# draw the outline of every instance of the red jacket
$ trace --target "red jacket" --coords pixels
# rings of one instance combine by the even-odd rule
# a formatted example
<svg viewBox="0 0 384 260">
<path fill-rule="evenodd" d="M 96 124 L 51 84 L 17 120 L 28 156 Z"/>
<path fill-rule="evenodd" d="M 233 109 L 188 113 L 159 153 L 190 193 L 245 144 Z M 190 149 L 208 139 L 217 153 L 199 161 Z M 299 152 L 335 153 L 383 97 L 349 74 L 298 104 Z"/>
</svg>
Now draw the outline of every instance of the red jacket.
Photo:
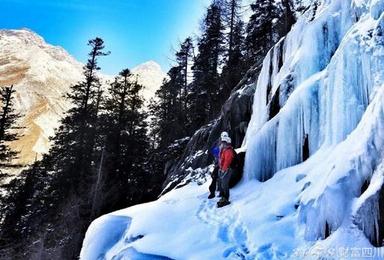
<svg viewBox="0 0 384 260">
<path fill-rule="evenodd" d="M 220 160 L 219 165 L 221 170 L 224 171 L 228 170 L 228 169 L 230 166 L 234 157 L 234 155 L 233 148 L 229 146 L 224 148 L 220 151 Z"/>
</svg>

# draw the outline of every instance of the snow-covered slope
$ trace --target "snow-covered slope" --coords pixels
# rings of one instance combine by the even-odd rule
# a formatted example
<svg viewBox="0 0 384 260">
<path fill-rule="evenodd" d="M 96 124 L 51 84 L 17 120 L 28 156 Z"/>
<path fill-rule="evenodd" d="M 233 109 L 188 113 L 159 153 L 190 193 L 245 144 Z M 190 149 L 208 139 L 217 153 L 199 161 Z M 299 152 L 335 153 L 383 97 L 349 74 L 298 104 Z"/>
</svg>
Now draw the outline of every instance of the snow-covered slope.
<svg viewBox="0 0 384 260">
<path fill-rule="evenodd" d="M 100 217 L 91 224 L 86 235 L 81 253 L 81 259 L 141 259 L 155 255 L 179 259 L 358 259 L 366 257 L 383 260 L 384 215 L 384 0 L 321 0 L 314 3 L 299 20 L 290 33 L 273 48 L 266 57 L 257 84 L 254 100 L 252 117 L 243 146 L 247 150 L 243 182 L 231 191 L 231 205 L 221 209 L 215 208 L 215 203 L 207 199 L 208 185 L 202 177 L 198 182 L 173 190 L 154 202 L 136 206 Z"/>
<path fill-rule="evenodd" d="M 49 148 L 49 137 L 53 135 L 61 117 L 70 106 L 69 102 L 64 96 L 69 90 L 70 86 L 82 79 L 82 64 L 76 60 L 62 48 L 46 43 L 42 37 L 27 29 L 20 30 L 0 30 L 0 87 L 14 85 L 16 92 L 16 109 L 22 116 L 20 124 L 24 128 L 20 139 L 12 143 L 13 148 L 20 151 L 18 163 L 26 164 L 31 163 L 43 153 L 47 152 Z M 131 71 L 138 76 L 138 80 L 145 88 L 143 92 L 144 97 L 149 100 L 160 86 L 165 74 L 157 63 L 150 61 L 137 66 Z M 112 76 L 101 75 L 103 81 L 112 80 Z"/>
</svg>

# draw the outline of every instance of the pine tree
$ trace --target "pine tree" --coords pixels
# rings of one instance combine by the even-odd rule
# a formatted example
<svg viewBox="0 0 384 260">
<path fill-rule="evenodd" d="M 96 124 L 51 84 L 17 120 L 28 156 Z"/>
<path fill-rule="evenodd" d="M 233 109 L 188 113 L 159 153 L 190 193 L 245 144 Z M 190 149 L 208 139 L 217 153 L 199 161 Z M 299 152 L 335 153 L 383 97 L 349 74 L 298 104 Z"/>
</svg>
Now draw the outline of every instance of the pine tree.
<svg viewBox="0 0 384 260">
<path fill-rule="evenodd" d="M 187 87 L 190 75 L 189 70 L 191 66 L 193 61 L 193 57 L 194 49 L 193 42 L 191 37 L 189 37 L 184 40 L 184 42 L 180 44 L 180 49 L 175 53 L 177 65 L 175 66 L 180 68 L 180 72 L 183 78 L 182 81 L 183 88 Z"/>
<path fill-rule="evenodd" d="M 252 12 L 253 12 L 247 25 L 246 34 L 247 32 L 246 41 L 246 48 L 247 62 L 248 66 L 252 66 L 256 61 L 262 59 L 277 40 L 276 24 L 279 17 L 279 10 L 274 0 L 256 0 L 251 6 Z"/>
<path fill-rule="evenodd" d="M 19 136 L 15 131 L 21 128 L 16 126 L 17 120 L 20 116 L 15 112 L 14 105 L 14 95 L 15 91 L 12 86 L 10 87 L 4 87 L 0 92 L 0 99 L 2 106 L 0 117 L 0 162 L 4 167 L 4 164 L 9 165 L 10 160 L 14 159 L 17 154 L 17 151 L 12 151 L 9 146 L 9 142 L 17 140 Z"/>
<path fill-rule="evenodd" d="M 222 1 L 214 1 L 209 7 L 208 9 L 202 25 L 202 35 L 198 42 L 198 52 L 193 66 L 194 80 L 192 85 L 192 89 L 190 97 L 192 101 L 191 113 L 192 113 L 191 117 L 196 119 L 192 128 L 196 129 L 215 117 L 219 111 L 220 107 L 219 96 L 220 96 L 219 79 L 219 70 L 224 49 L 223 45 L 224 41 L 224 31 Z"/>
<path fill-rule="evenodd" d="M 257 61 L 262 59 L 273 45 L 290 31 L 291 27 L 296 21 L 294 10 L 294 5 L 293 0 L 282 0 L 280 3 L 272 0 L 256 0 L 251 6 L 252 12 L 253 12 L 247 25 L 247 34 L 245 42 L 246 44 L 246 58 L 248 67 L 253 65 Z"/>
<path fill-rule="evenodd" d="M 42 197 L 42 191 L 49 188 L 48 176 L 41 162 L 35 162 L 29 169 L 24 171 L 16 178 L 9 183 L 2 186 L 7 192 L 1 199 L 1 208 L 0 215 L 1 217 L 0 236 L 3 240 L 0 240 L 0 248 L 1 248 L 10 243 L 13 245 L 18 243 L 23 237 L 31 235 L 32 233 L 38 226 L 32 224 L 32 216 L 44 219 L 44 217 L 39 213 L 46 212 L 51 206 L 52 199 L 47 196 Z M 38 201 L 33 199 L 39 197 Z"/>
<path fill-rule="evenodd" d="M 98 114 L 101 96 L 101 84 L 96 72 L 100 69 L 98 65 L 98 58 L 109 54 L 103 52 L 104 46 L 103 40 L 98 38 L 89 41 L 88 44 L 91 48 L 88 61 L 84 68 L 84 80 L 71 87 L 71 91 L 68 95 L 69 100 L 73 103 L 73 107 L 68 112 L 67 116 L 63 119 L 55 137 L 53 139 L 53 145 L 50 153 L 55 157 L 61 158 L 59 167 L 57 171 L 65 170 L 67 174 L 58 174 L 67 177 L 76 183 L 80 180 L 87 182 L 87 177 L 92 176 L 94 155 L 94 148 L 96 141 L 96 137 Z"/>
<path fill-rule="evenodd" d="M 226 3 L 226 23 L 228 30 L 226 37 L 226 48 L 225 59 L 226 61 L 221 75 L 222 79 L 223 88 L 222 95 L 223 96 L 221 104 L 227 99 L 231 91 L 241 79 L 244 75 L 247 69 L 243 61 L 244 57 L 243 51 L 244 47 L 244 24 L 241 18 L 241 0 L 228 0 Z"/>
<path fill-rule="evenodd" d="M 180 101 L 181 109 L 187 112 L 188 104 L 188 86 L 191 76 L 189 71 L 192 66 L 193 61 L 194 49 L 192 38 L 188 37 L 180 46 L 179 51 L 175 53 L 177 63 L 175 67 L 178 67 L 177 71 L 180 75 L 176 76 L 173 80 L 181 84 L 178 96 Z M 176 77 L 181 77 L 179 82 Z M 186 115 L 186 112 L 181 114 Z M 186 120 L 186 117 L 181 120 Z"/>
<path fill-rule="evenodd" d="M 192 134 L 190 126 L 193 120 L 189 116 L 189 108 L 191 104 L 189 99 L 190 89 L 189 83 L 191 76 L 189 71 L 193 61 L 193 45 L 192 40 L 189 36 L 185 41 L 181 43 L 179 48 L 175 55 L 176 64 L 168 71 L 168 78 L 164 80 L 162 85 L 156 94 L 157 96 L 157 102 L 153 101 L 150 107 L 151 115 L 152 113 L 151 134 L 152 136 L 156 136 L 156 147 L 166 148 L 172 141 Z"/>
<path fill-rule="evenodd" d="M 241 0 L 227 0 L 227 2 L 225 2 L 226 14 L 226 18 L 225 20 L 227 25 L 225 26 L 229 29 L 228 31 L 227 38 L 228 44 L 228 54 L 229 60 L 235 48 L 236 43 L 235 45 L 236 30 L 238 30 L 238 28 L 236 29 L 241 18 L 240 19 Z"/>
<path fill-rule="evenodd" d="M 294 14 L 295 6 L 293 0 L 282 0 L 281 2 L 281 6 L 282 18 L 280 18 L 278 23 L 279 29 L 279 33 L 280 37 L 282 37 L 286 35 L 291 29 L 291 28 L 296 21 L 295 12 Z"/>
<path fill-rule="evenodd" d="M 52 139 L 53 143 L 49 153 L 24 172 L 25 180 L 14 186 L 19 187 L 15 197 L 22 196 L 6 214 L 4 223 L 12 223 L 7 227 L 2 226 L 2 236 L 6 237 L 17 236 L 28 245 L 31 239 L 38 237 L 43 240 L 57 241 L 61 239 L 62 246 L 68 248 L 66 258 L 74 258 L 80 245 L 75 243 L 81 242 L 81 236 L 71 240 L 67 239 L 74 233 L 84 232 L 85 226 L 89 221 L 90 211 L 90 190 L 94 181 L 95 161 L 100 157 L 95 148 L 98 140 L 97 128 L 98 112 L 101 100 L 101 85 L 96 73 L 100 69 L 97 62 L 99 57 L 108 54 L 102 51 L 104 47 L 103 39 L 97 38 L 88 42 L 91 47 L 88 61 L 84 68 L 84 80 L 71 87 L 71 93 L 67 95 L 73 105 L 61 122 L 61 126 L 57 129 L 56 136 Z M 62 229 L 53 234 L 49 232 L 51 225 L 63 225 L 68 222 L 78 222 L 70 229 Z M 21 247 L 21 251 L 26 250 Z"/>
<path fill-rule="evenodd" d="M 176 66 L 171 68 L 168 73 L 169 78 L 164 80 L 162 85 L 156 93 L 158 101 L 151 106 L 151 114 L 157 119 L 157 125 L 152 130 L 158 138 L 158 145 L 160 148 L 164 148 L 172 141 L 186 134 L 184 131 L 186 122 L 183 122 L 183 117 L 180 116 L 185 112 L 183 109 L 182 103 L 179 94 L 183 87 L 183 82 L 184 78 L 181 72 L 180 67 Z"/>
<path fill-rule="evenodd" d="M 92 50 L 89 54 L 89 58 L 84 70 L 85 80 L 72 87 L 71 92 L 68 96 L 74 105 L 74 107 L 69 112 L 70 116 L 74 119 L 75 125 L 71 125 L 70 127 L 78 127 L 77 140 L 79 147 L 79 154 L 80 158 L 78 159 L 79 165 L 83 165 L 83 162 L 89 161 L 91 159 L 86 157 L 91 155 L 93 150 L 95 130 L 96 128 L 95 122 L 97 119 L 101 95 L 101 84 L 96 72 L 101 69 L 98 65 L 97 58 L 101 56 L 106 56 L 108 53 L 103 52 L 104 46 L 103 40 L 99 38 L 94 39 L 89 41 L 88 45 L 91 46 Z"/>
<path fill-rule="evenodd" d="M 102 185 L 102 194 L 99 198 L 102 202 L 98 208 L 103 212 L 107 212 L 113 210 L 135 204 L 136 202 L 141 201 L 148 191 L 149 183 L 149 178 L 145 163 L 147 159 L 149 146 L 149 141 L 147 135 L 146 113 L 142 110 L 144 101 L 140 93 L 143 88 L 131 74 L 128 69 L 124 69 L 110 86 L 108 95 L 103 106 L 103 113 L 101 117 L 104 126 L 102 131 L 105 138 L 102 158 L 105 160 L 99 160 L 99 168 L 104 179 Z M 117 193 L 120 199 L 115 198 Z"/>
</svg>

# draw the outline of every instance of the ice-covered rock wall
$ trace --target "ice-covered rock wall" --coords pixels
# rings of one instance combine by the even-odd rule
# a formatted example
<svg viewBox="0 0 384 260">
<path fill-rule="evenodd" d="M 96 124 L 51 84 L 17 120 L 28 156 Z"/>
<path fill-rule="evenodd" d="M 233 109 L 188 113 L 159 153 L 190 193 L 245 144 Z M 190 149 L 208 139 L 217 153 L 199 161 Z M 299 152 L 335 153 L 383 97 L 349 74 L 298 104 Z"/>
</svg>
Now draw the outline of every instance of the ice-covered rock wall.
<svg viewBox="0 0 384 260">
<path fill-rule="evenodd" d="M 376 21 L 369 13 L 367 3 L 365 6 L 367 15 L 363 15 L 360 4 L 358 8 L 353 1 L 326 1 L 318 7 L 314 17 L 304 16 L 300 19 L 288 36 L 276 45 L 267 55 L 257 86 L 253 108 L 253 115 L 244 145 L 248 148 L 246 169 L 247 177 L 265 180 L 271 177 L 276 171 L 301 162 L 309 156 L 315 153 L 320 147 L 335 145 L 344 140 L 358 124 L 372 97 L 372 92 L 377 84 L 377 77 L 382 77 L 380 47 L 377 34 L 380 30 L 380 21 Z M 257 160 L 260 156 L 264 156 L 265 148 L 270 152 L 269 158 Z"/>
<path fill-rule="evenodd" d="M 306 184 L 299 196 L 301 221 L 306 224 L 306 238 L 312 240 L 325 237 L 338 228 L 351 213 L 351 204 L 362 194 L 362 185 L 378 185 L 369 181 L 382 159 L 384 139 L 383 119 L 384 55 L 384 1 L 376 0 L 368 1 L 326 0 L 316 2 L 296 24 L 286 38 L 281 40 L 267 55 L 257 84 L 253 107 L 253 114 L 243 147 L 247 148 L 245 167 L 245 178 L 266 181 L 279 171 L 311 159 L 309 163 L 304 163 L 305 170 L 299 179 Z M 365 224 L 359 224 L 373 243 L 378 242 L 379 227 L 365 228 Z M 373 212 L 369 217 L 373 223 L 377 222 L 378 207 L 367 210 Z M 369 205 L 377 205 L 380 195 L 376 195 L 376 202 Z M 357 210 L 360 217 L 362 210 Z"/>
</svg>

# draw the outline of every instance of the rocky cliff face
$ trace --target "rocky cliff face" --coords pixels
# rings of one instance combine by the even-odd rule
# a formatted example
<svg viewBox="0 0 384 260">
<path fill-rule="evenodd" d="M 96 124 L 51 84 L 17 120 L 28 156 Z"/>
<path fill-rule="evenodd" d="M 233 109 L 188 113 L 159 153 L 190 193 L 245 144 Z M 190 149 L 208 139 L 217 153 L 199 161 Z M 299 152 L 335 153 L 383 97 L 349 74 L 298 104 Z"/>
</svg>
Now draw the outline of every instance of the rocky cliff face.
<svg viewBox="0 0 384 260">
<path fill-rule="evenodd" d="M 16 92 L 16 109 L 22 115 L 19 124 L 25 128 L 21 131 L 22 136 L 19 140 L 12 143 L 12 147 L 20 152 L 18 163 L 27 164 L 32 162 L 36 157 L 40 158 L 41 154 L 47 152 L 49 146 L 48 139 L 53 134 L 54 130 L 58 125 L 59 120 L 69 107 L 67 100 L 63 97 L 68 90 L 70 86 L 82 78 L 82 64 L 77 61 L 64 50 L 64 49 L 47 44 L 44 39 L 31 31 L 25 29 L 21 30 L 0 30 L 0 87 L 5 86 L 14 85 Z"/>
<path fill-rule="evenodd" d="M 203 127 L 196 132 L 185 146 L 186 147 L 181 157 L 168 164 L 165 170 L 166 179 L 163 185 L 164 189 L 164 193 L 170 190 L 179 184 L 187 182 L 192 179 L 199 178 L 207 174 L 208 167 L 212 164 L 213 160 L 208 151 L 218 140 L 222 131 L 226 131 L 230 133 L 234 147 L 239 148 L 243 141 L 252 112 L 253 99 L 256 87 L 255 83 L 257 79 L 261 66 L 257 64 L 247 72 L 243 79 L 233 90 L 230 97 L 225 103 L 217 120 L 214 121 Z"/>
</svg>

